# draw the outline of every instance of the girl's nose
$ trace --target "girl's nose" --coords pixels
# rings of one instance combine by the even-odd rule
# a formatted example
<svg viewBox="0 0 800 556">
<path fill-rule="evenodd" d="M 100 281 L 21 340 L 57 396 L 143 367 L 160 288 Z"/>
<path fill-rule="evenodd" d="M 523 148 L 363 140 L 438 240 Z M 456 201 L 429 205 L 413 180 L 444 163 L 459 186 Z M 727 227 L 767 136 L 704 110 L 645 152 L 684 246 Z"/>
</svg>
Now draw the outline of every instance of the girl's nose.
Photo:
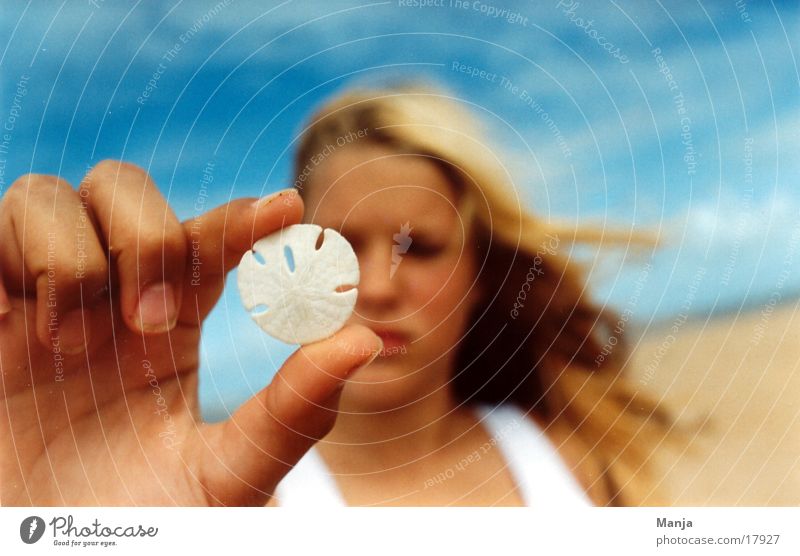
<svg viewBox="0 0 800 556">
<path fill-rule="evenodd" d="M 358 304 L 381 306 L 396 302 L 399 288 L 398 274 L 392 271 L 392 241 L 376 240 L 360 248 L 357 252 L 360 269 L 360 279 L 358 287 Z"/>
</svg>

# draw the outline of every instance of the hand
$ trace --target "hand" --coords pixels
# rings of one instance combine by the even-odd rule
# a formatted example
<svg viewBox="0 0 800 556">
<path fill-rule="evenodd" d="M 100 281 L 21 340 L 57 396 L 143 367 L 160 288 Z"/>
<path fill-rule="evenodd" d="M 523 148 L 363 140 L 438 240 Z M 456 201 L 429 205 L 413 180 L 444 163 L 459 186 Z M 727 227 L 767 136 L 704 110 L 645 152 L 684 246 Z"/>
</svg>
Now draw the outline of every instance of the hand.
<svg viewBox="0 0 800 556">
<path fill-rule="evenodd" d="M 140 167 L 106 160 L 89 171 L 77 190 L 53 176 L 27 175 L 14 182 L 0 203 L 0 505 L 264 505 L 285 473 L 333 426 L 343 380 L 380 350 L 380 341 L 366 326 L 348 326 L 329 339 L 302 347 L 287 360 L 270 385 L 244 404 L 226 423 L 203 424 L 198 408 L 197 381 L 201 324 L 221 295 L 227 273 L 258 238 L 302 220 L 303 201 L 293 192 L 271 202 L 241 198 L 181 224 L 148 176 Z"/>
</svg>

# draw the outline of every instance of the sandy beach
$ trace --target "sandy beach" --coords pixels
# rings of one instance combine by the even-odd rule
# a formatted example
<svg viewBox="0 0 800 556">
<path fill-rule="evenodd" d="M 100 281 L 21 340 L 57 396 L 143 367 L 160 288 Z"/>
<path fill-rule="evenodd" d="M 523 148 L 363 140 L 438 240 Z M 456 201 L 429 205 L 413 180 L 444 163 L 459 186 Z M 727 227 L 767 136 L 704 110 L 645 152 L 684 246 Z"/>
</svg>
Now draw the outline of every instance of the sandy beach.
<svg viewBox="0 0 800 556">
<path fill-rule="evenodd" d="M 800 504 L 800 348 L 800 301 L 794 301 L 773 306 L 762 305 L 750 311 L 700 319 L 689 319 L 674 330 L 670 321 L 642 333 L 632 332 L 634 351 L 630 374 L 638 386 L 652 391 L 685 422 L 696 423 L 695 454 L 664 451 L 657 458 L 674 505 L 691 506 L 795 506 Z"/>
</svg>

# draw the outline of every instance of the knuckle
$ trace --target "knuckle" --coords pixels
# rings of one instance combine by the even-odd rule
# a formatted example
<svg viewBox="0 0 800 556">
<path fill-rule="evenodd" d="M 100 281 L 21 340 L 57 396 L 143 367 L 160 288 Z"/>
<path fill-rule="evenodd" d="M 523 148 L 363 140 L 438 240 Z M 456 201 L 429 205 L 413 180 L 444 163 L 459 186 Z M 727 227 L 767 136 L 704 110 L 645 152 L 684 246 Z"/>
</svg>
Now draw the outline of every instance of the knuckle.
<svg viewBox="0 0 800 556">
<path fill-rule="evenodd" d="M 83 265 L 76 265 L 75 270 L 75 275 L 77 279 L 90 288 L 100 289 L 106 284 L 108 277 L 108 261 L 103 257 L 97 257 L 88 261 Z"/>
<path fill-rule="evenodd" d="M 273 383 L 265 390 L 262 400 L 264 411 L 264 425 L 282 435 L 294 430 L 294 413 L 296 409 L 290 398 L 291 393 L 285 384 Z"/>
<path fill-rule="evenodd" d="M 139 248 L 140 254 L 147 255 L 152 255 L 164 253 L 171 257 L 179 257 L 184 255 L 186 248 L 185 241 L 181 232 L 176 233 L 165 229 L 161 234 L 143 234 L 139 236 Z"/>
<path fill-rule="evenodd" d="M 106 175 L 117 175 L 126 172 L 137 171 L 144 172 L 137 166 L 120 160 L 110 159 L 104 159 L 93 167 L 90 173 Z"/>
<path fill-rule="evenodd" d="M 64 180 L 56 176 L 39 174 L 26 174 L 17 179 L 9 188 L 6 194 L 10 202 L 24 202 L 32 198 L 37 199 L 43 199 L 52 198 L 58 190 L 65 187 L 70 188 L 69 184 Z"/>
<path fill-rule="evenodd" d="M 86 175 L 81 183 L 79 190 L 85 195 L 91 192 L 93 188 L 101 186 L 110 187 L 114 187 L 119 183 L 123 182 L 128 183 L 140 183 L 144 184 L 148 179 L 147 173 L 137 165 L 122 161 L 113 159 L 105 159 L 94 166 Z"/>
<path fill-rule="evenodd" d="M 277 421 L 277 417 L 280 413 L 281 408 L 280 397 L 280 385 L 274 383 L 265 390 L 264 403 L 265 410 L 270 420 Z"/>
<path fill-rule="evenodd" d="M 165 252 L 173 256 L 181 258 L 185 256 L 187 250 L 186 243 L 182 230 L 174 231 L 166 235 L 163 243 Z"/>
</svg>

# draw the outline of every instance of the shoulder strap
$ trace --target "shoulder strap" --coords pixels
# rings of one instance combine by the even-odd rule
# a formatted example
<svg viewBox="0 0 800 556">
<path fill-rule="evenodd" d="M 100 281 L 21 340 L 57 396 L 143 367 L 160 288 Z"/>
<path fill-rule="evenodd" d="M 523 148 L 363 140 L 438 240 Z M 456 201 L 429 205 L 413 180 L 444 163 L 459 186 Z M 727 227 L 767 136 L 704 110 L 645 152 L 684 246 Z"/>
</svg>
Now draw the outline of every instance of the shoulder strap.
<svg viewBox="0 0 800 556">
<path fill-rule="evenodd" d="M 559 455 L 555 447 L 531 417 L 512 404 L 506 404 L 499 406 L 478 405 L 475 409 L 479 418 L 492 438 L 492 443 L 499 447 L 519 487 L 521 495 L 527 506 L 548 507 L 559 507 L 592 506 L 591 501 Z"/>
<path fill-rule="evenodd" d="M 492 439 L 492 443 L 499 447 L 519 488 L 526 505 L 542 507 L 570 507 L 592 505 L 586 494 L 558 454 L 555 447 L 544 434 L 533 419 L 514 405 L 508 404 L 494 407 L 481 404 L 475 407 L 476 413 Z M 275 494 L 281 507 L 297 506 L 336 507 L 347 506 L 333 477 L 316 449 L 312 447 L 278 485 Z"/>
<path fill-rule="evenodd" d="M 334 478 L 316 449 L 312 447 L 278 485 L 275 492 L 279 506 L 324 507 L 337 507 L 346 506 Z"/>
</svg>

